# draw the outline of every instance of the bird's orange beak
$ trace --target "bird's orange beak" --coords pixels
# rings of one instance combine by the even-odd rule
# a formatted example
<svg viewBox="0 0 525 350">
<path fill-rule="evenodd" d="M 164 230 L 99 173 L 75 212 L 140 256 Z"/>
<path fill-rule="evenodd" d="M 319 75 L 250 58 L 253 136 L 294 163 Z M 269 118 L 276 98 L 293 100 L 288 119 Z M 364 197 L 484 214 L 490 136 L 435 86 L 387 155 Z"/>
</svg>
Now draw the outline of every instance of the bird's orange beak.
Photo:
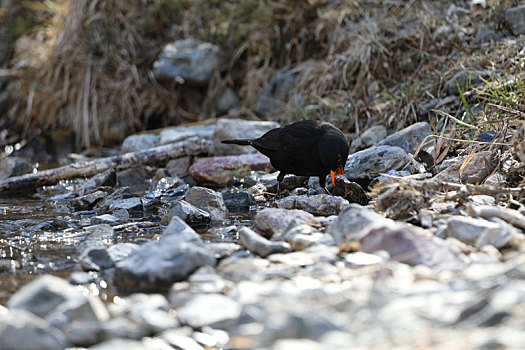
<svg viewBox="0 0 525 350">
<path fill-rule="evenodd" d="M 343 175 L 344 173 L 344 169 L 342 165 L 339 165 L 335 171 L 332 170 L 330 171 L 331 175 L 332 185 L 335 186 L 335 176 L 338 175 Z"/>
</svg>

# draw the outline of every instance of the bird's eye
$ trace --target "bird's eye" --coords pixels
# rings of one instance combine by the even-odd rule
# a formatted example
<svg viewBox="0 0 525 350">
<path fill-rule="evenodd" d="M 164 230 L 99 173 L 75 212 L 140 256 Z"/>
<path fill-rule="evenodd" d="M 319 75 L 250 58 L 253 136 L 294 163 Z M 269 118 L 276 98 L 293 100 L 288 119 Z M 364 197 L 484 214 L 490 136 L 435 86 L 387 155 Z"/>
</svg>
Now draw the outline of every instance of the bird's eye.
<svg viewBox="0 0 525 350">
<path fill-rule="evenodd" d="M 338 162 L 341 162 L 342 158 L 341 154 L 338 154 Z"/>
</svg>

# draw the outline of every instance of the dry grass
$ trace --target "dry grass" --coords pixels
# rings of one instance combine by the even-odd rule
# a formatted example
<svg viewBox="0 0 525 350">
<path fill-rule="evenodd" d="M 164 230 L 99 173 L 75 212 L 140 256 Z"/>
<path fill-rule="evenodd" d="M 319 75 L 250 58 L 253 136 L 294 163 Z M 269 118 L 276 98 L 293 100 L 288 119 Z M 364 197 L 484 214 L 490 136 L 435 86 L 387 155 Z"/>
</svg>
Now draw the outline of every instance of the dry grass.
<svg viewBox="0 0 525 350">
<path fill-rule="evenodd" d="M 299 118 L 315 118 L 326 119 L 356 134 L 374 123 L 400 128 L 427 117 L 419 112 L 419 105 L 441 94 L 444 81 L 462 68 L 490 68 L 497 73 L 520 59 L 510 54 L 510 47 L 504 43 L 499 46 L 499 55 L 488 55 L 480 45 L 465 46 L 462 35 L 475 35 L 477 28 L 490 21 L 496 22 L 500 12 L 513 2 L 493 0 L 488 2 L 491 8 L 481 11 L 459 11 L 449 16 L 446 11 L 453 3 L 462 6 L 462 2 L 351 0 L 324 1 L 302 0 L 261 1 L 179 0 L 119 1 L 97 0 L 46 2 L 56 6 L 47 10 L 52 14 L 47 23 L 19 41 L 14 64 L 22 76 L 16 89 L 18 105 L 12 112 L 12 118 L 23 116 L 34 131 L 65 127 L 74 130 L 79 148 L 106 141 L 116 127 L 119 137 L 159 120 L 165 125 L 214 117 L 213 101 L 223 87 L 230 86 L 238 92 L 245 106 L 253 107 L 263 89 L 278 69 L 289 65 L 297 74 L 297 82 L 290 96 L 302 96 L 303 104 L 298 106 L 293 97 L 284 110 L 269 118 L 284 122 Z M 213 78 L 204 96 L 176 85 L 161 85 L 150 76 L 151 64 L 164 44 L 172 40 L 192 37 L 217 43 L 228 53 L 230 63 L 226 71 Z M 463 107 L 456 102 L 441 108 L 456 118 Z M 437 29 L 445 25 L 452 31 L 444 36 L 437 35 Z M 466 101 L 476 103 L 477 95 L 470 92 Z"/>
</svg>

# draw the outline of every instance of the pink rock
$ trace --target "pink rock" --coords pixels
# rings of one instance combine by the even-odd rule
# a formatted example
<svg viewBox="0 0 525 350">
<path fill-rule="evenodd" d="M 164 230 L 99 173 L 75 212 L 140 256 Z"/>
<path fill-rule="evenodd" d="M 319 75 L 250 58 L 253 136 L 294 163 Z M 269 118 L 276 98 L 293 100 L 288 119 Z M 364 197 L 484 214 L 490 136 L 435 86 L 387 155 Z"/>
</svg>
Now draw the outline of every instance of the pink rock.
<svg viewBox="0 0 525 350">
<path fill-rule="evenodd" d="M 195 181 L 200 184 L 206 183 L 217 184 L 225 184 L 233 175 L 241 179 L 252 171 L 259 171 L 270 172 L 275 170 L 271 164 L 269 158 L 259 152 L 254 154 L 249 154 L 229 156 L 222 156 L 203 158 L 196 161 L 189 169 L 190 174 Z"/>
</svg>

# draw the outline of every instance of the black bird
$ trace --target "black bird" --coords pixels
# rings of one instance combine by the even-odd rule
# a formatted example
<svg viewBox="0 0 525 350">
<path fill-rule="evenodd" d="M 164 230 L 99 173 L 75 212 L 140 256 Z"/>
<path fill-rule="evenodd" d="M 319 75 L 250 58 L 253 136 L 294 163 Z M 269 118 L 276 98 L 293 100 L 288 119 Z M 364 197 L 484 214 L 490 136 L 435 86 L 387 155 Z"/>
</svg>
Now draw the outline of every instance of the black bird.
<svg viewBox="0 0 525 350">
<path fill-rule="evenodd" d="M 287 174 L 307 176 L 318 176 L 321 187 L 328 193 L 326 186 L 326 177 L 330 172 L 333 186 L 335 177 L 338 173 L 342 175 L 349 151 L 349 144 L 343 133 L 336 127 L 326 122 L 310 120 L 303 120 L 281 127 L 273 129 L 256 139 L 222 140 L 226 144 L 250 145 L 268 157 L 273 167 L 280 171 L 277 178 L 278 184 L 276 196 L 278 195 L 281 182 Z"/>
</svg>

